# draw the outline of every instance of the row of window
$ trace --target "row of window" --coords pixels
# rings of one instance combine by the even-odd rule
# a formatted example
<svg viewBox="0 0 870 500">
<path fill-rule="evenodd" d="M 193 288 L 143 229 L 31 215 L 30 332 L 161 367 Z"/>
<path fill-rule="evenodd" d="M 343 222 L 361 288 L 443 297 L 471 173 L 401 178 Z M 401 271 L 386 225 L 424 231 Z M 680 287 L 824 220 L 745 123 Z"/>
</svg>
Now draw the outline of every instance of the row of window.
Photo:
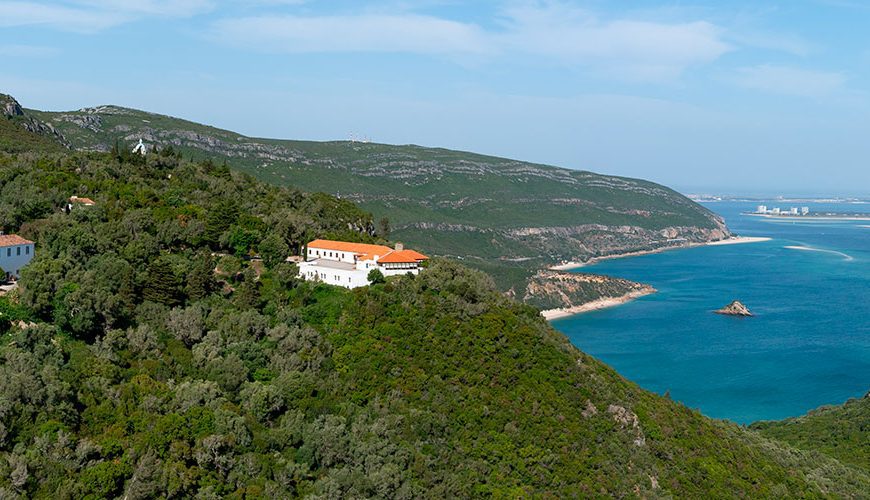
<svg viewBox="0 0 870 500">
<path fill-rule="evenodd" d="M 7 257 L 12 257 L 13 253 L 13 247 L 7 247 L 5 253 Z M 22 247 L 20 246 L 15 247 L 17 257 L 18 256 L 22 255 Z M 25 250 L 25 255 L 30 255 L 30 245 L 24 246 Z M 0 256 L 3 256 L 2 250 L 0 250 Z"/>
<path fill-rule="evenodd" d="M 343 259 L 345 258 L 345 253 L 341 253 L 339 258 L 339 252 L 325 251 L 322 252 L 322 256 L 320 250 L 314 250 L 314 254 L 319 257 L 331 257 Z"/>
<path fill-rule="evenodd" d="M 312 271 L 309 271 L 308 274 L 309 277 L 312 278 L 318 277 L 316 272 Z M 326 280 L 327 276 L 325 273 L 319 273 L 319 278 L 322 280 Z M 341 281 L 341 277 L 338 275 L 334 275 L 335 281 L 336 282 L 337 282 Z M 352 277 L 348 276 L 348 283 L 352 282 Z"/>
<path fill-rule="evenodd" d="M 389 269 L 394 269 L 399 268 L 397 269 L 408 268 L 417 268 L 419 264 L 415 263 L 385 263 L 384 266 Z"/>
</svg>

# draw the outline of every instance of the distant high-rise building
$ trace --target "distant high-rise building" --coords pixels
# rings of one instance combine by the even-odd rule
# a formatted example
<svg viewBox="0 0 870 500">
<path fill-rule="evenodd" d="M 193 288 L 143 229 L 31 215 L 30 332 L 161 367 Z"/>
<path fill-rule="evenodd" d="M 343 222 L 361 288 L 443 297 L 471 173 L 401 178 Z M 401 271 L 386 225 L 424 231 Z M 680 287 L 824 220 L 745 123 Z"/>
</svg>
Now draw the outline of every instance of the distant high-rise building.
<svg viewBox="0 0 870 500">
<path fill-rule="evenodd" d="M 756 213 L 763 214 L 767 213 L 767 206 L 765 205 L 759 205 L 756 210 Z"/>
</svg>

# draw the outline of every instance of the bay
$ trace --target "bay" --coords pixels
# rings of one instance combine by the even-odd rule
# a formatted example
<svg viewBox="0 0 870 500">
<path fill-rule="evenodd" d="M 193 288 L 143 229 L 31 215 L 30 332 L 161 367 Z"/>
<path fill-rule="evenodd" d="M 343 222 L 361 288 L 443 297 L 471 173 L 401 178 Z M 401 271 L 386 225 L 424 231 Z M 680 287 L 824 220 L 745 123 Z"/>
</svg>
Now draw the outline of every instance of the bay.
<svg viewBox="0 0 870 500">
<path fill-rule="evenodd" d="M 726 418 L 740 423 L 796 416 L 824 404 L 839 404 L 852 397 L 860 397 L 870 389 L 870 222 L 855 221 L 774 220 L 741 215 L 762 202 L 719 202 L 705 205 L 723 216 L 733 232 L 745 236 L 768 236 L 772 241 L 748 244 L 701 247 L 606 261 L 577 271 L 617 276 L 653 285 L 659 292 L 621 306 L 553 321 L 553 326 L 566 334 L 577 347 L 611 365 L 621 374 L 645 388 L 669 396 L 714 418 Z M 756 316 L 751 318 L 728 317 L 711 313 L 735 299 L 743 301 Z M 800 203 L 816 211 L 870 211 L 870 205 Z M 763 204 L 786 207 L 795 205 L 772 200 Z"/>
</svg>

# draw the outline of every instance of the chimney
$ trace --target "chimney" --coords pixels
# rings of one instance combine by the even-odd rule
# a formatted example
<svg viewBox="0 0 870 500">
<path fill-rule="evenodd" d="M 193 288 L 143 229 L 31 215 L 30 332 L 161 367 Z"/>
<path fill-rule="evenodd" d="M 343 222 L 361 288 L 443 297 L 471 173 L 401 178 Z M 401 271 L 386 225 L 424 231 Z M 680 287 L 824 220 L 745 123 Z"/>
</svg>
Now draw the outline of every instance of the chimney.
<svg viewBox="0 0 870 500">
<path fill-rule="evenodd" d="M 404 246 L 402 243 L 398 243 L 398 241 L 395 245 L 395 250 L 398 251 L 402 251 L 404 250 Z"/>
</svg>

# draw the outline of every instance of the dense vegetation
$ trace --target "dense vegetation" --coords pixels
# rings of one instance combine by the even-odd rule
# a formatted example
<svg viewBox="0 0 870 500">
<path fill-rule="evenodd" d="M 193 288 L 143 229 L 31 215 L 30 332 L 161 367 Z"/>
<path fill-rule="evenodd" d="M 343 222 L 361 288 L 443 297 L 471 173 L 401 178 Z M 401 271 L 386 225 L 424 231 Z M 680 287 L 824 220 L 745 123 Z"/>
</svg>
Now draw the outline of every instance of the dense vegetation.
<svg viewBox="0 0 870 500">
<path fill-rule="evenodd" d="M 322 142 L 257 139 L 171 117 L 113 106 L 105 106 L 72 112 L 44 112 L 28 110 L 29 114 L 57 128 L 76 149 L 108 151 L 117 141 L 129 148 L 141 138 L 157 148 L 170 146 L 192 158 L 230 161 L 233 167 L 275 185 L 292 185 L 311 192 L 323 191 L 353 201 L 374 214 L 379 235 L 427 250 L 430 255 L 451 256 L 494 277 L 498 286 L 521 299 L 529 295 L 528 286 L 538 271 L 560 261 L 582 261 L 597 256 L 652 249 L 727 237 L 725 225 L 709 211 L 672 190 L 655 183 L 445 149 L 342 141 Z M 596 295 L 593 287 L 580 294 Z"/>
<path fill-rule="evenodd" d="M 0 497 L 101 498 L 201 497 L 274 498 L 302 495 L 327 497 L 612 496 L 754 497 L 823 496 L 856 497 L 870 489 L 869 475 L 827 457 L 782 446 L 735 425 L 709 420 L 693 410 L 642 390 L 575 348 L 543 321 L 536 310 L 503 297 L 485 275 L 437 258 L 425 273 L 351 291 L 296 280 L 294 266 L 283 259 L 309 237 L 373 240 L 371 216 L 336 198 L 269 186 L 210 162 L 190 163 L 166 151 L 145 159 L 124 154 L 0 155 L 0 225 L 37 241 L 37 256 L 23 275 L 19 292 L 0 300 Z M 71 194 L 94 198 L 97 206 L 59 210 Z"/>
<path fill-rule="evenodd" d="M 870 392 L 862 398 L 852 399 L 841 405 L 823 406 L 803 416 L 777 421 L 767 421 L 754 423 L 751 427 L 766 436 L 789 443 L 799 448 L 809 450 L 817 450 L 836 458 L 844 463 L 854 465 L 870 471 Z"/>
</svg>

